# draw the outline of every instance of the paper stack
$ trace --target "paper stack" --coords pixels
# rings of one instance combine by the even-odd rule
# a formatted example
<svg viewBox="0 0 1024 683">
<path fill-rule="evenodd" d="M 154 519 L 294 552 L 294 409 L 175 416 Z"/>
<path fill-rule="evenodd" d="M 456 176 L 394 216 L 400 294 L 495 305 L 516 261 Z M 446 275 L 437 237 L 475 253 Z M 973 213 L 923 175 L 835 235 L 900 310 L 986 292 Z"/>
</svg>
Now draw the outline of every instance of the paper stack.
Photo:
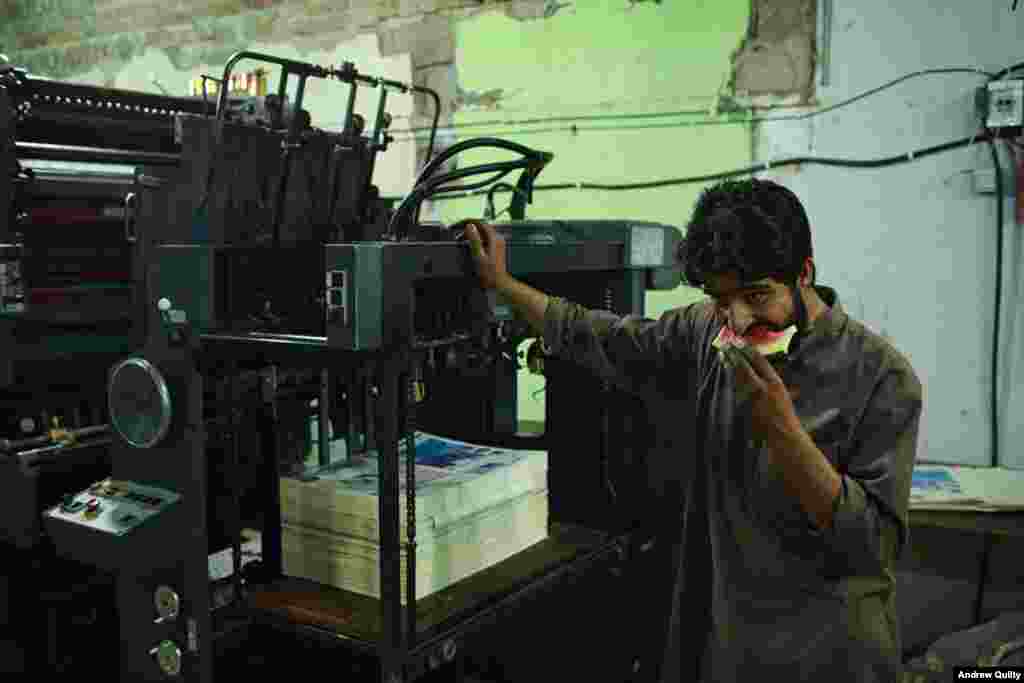
<svg viewBox="0 0 1024 683">
<path fill-rule="evenodd" d="M 1017 471 L 1004 468 L 930 465 L 916 465 L 913 471 L 910 504 L 911 509 L 985 512 L 1014 511 L 1024 510 L 1024 471 Z"/>
<path fill-rule="evenodd" d="M 416 433 L 416 599 L 422 598 L 526 549 L 547 537 L 548 509 L 546 452 L 488 448 L 422 433 Z M 307 579 L 380 598 L 378 489 L 379 469 L 375 453 L 309 470 L 303 477 L 281 478 L 282 537 L 284 574 Z M 399 537 L 403 545 L 408 538 L 405 483 L 404 448 L 400 448 Z M 406 550 L 402 545 L 402 599 L 405 603 Z M 334 442 L 331 452 L 345 445 Z"/>
</svg>

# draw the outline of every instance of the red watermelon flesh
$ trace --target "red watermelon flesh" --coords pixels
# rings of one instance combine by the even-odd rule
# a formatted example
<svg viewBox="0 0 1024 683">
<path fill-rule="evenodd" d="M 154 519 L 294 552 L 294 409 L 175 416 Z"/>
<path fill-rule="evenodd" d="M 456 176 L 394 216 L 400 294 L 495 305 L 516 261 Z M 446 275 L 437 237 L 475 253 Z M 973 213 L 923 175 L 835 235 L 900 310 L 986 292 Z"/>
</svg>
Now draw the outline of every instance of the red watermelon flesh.
<svg viewBox="0 0 1024 683">
<path fill-rule="evenodd" d="M 743 336 L 738 335 L 726 325 L 720 332 L 713 343 L 714 348 L 720 350 L 727 345 L 752 346 L 764 357 L 770 357 L 785 354 L 796 331 L 796 326 L 791 326 L 784 331 L 778 332 L 759 328 L 756 333 Z"/>
</svg>

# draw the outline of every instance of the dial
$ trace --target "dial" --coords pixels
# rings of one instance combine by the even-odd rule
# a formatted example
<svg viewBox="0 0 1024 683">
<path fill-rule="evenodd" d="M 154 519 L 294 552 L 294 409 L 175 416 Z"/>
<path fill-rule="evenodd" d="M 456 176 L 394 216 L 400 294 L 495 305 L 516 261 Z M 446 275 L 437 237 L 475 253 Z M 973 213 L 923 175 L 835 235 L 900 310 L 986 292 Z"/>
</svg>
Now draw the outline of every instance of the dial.
<svg viewBox="0 0 1024 683">
<path fill-rule="evenodd" d="M 161 620 L 173 620 L 180 614 L 180 597 L 174 590 L 167 586 L 159 586 L 155 592 L 154 597 L 154 604 L 157 612 Z"/>
<path fill-rule="evenodd" d="M 182 667 L 182 654 L 180 649 L 173 641 L 165 640 L 149 652 L 155 659 L 161 671 L 168 676 L 176 676 L 180 675 Z"/>
<path fill-rule="evenodd" d="M 111 371 L 108 386 L 108 402 L 112 425 L 120 436 L 130 445 L 137 448 L 151 448 L 160 443 L 166 435 L 170 427 L 172 418 L 172 406 L 170 392 L 162 374 L 153 364 L 142 358 L 130 358 L 121 362 Z"/>
</svg>

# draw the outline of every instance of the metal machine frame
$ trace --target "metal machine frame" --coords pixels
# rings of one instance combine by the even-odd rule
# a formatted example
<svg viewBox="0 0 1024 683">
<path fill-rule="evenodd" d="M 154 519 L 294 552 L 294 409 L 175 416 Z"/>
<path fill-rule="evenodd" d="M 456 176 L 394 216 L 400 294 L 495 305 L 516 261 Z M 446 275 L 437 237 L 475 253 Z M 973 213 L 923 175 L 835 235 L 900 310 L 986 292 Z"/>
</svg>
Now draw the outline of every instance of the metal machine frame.
<svg viewBox="0 0 1024 683">
<path fill-rule="evenodd" d="M 523 155 L 521 160 L 472 169 L 496 175 L 480 185 L 452 186 L 474 174 L 466 170 L 437 176 L 444 154 L 429 162 L 406 201 L 392 212 L 371 204 L 373 156 L 387 147 L 386 90 L 436 93 L 359 74 L 351 64 L 331 69 L 244 51 L 228 60 L 223 82 L 242 58 L 278 64 L 284 73 L 277 97 L 284 102 L 288 75 L 299 77 L 291 120 L 258 130 L 229 120 L 228 95 L 222 88 L 215 110 L 207 103 L 44 83 L 22 74 L 6 88 L 27 101 L 121 100 L 170 125 L 166 133 L 132 149 L 48 147 L 53 127 L 12 124 L 11 93 L 0 87 L 0 142 L 8 138 L 4 126 L 18 131 L 9 160 L 28 157 L 135 163 L 143 167 L 126 221 L 136 256 L 131 335 L 109 351 L 107 387 L 116 414 L 119 370 L 146 371 L 163 414 L 135 438 L 115 419 L 104 431 L 113 481 L 174 493 L 148 522 L 116 536 L 50 513 L 44 516 L 46 537 L 58 554 L 115 576 L 121 680 L 162 681 L 169 675 L 198 683 L 214 681 L 218 652 L 259 624 L 374 657 L 371 676 L 387 683 L 415 680 L 470 651 L 489 625 L 552 586 L 586 583 L 620 609 L 643 609 L 620 588 L 649 574 L 651 540 L 646 461 L 656 452 L 648 407 L 567 362 L 547 357 L 547 433 L 522 435 L 515 421 L 517 346 L 533 336 L 506 304 L 478 289 L 466 246 L 447 230 L 418 223 L 419 204 L 434 193 L 484 186 L 521 169 L 512 222 L 499 225 L 509 240 L 509 271 L 553 295 L 624 314 L 643 314 L 645 289 L 672 289 L 679 281 L 673 254 L 680 234 L 672 227 L 634 221 L 523 221 L 534 178 L 552 157 L 505 141 L 486 141 Z M 416 490 L 411 433 L 419 429 L 479 443 L 548 450 L 552 533 L 544 548 L 524 553 L 525 573 L 439 617 L 424 618 L 414 598 L 402 610 L 400 576 L 399 444 L 405 440 L 406 490 Z M 382 598 L 373 607 L 375 628 L 346 628 L 337 614 L 340 592 L 283 577 L 279 482 L 285 448 L 283 402 L 289 392 L 310 391 L 278 382 L 285 371 L 316 379 L 321 445 L 329 442 L 328 420 L 355 445 L 357 431 L 382 459 L 379 503 Z M 247 149 L 252 135 L 280 141 L 278 171 L 262 236 L 239 233 L 240 213 L 225 184 L 226 150 Z M 351 84 L 345 130 L 336 137 L 309 130 L 300 113 L 305 83 L 312 76 Z M 294 199 L 295 160 L 317 148 L 325 150 L 327 200 Z M 353 110 L 357 84 L 382 87 L 375 131 L 366 138 Z M 630 655 L 629 661 L 566 665 L 566 675 L 588 672 L 645 680 Z M 5 348 L 20 348 L 15 338 L 28 324 L 42 325 L 52 339 L 68 335 L 57 320 L 9 315 Z M 235 571 L 223 584 L 210 586 L 207 558 L 227 541 Z M 263 560 L 242 567 L 242 528 L 253 523 L 263 532 Z M 411 566 L 406 576 L 405 594 L 415 597 L 415 506 L 411 496 L 405 510 Z M 254 287 L 272 260 L 304 276 L 266 288 Z M 0 210 L 16 192 L 11 174 L 0 174 Z M 308 200 L 316 210 L 297 218 L 288 209 Z M 639 631 L 628 639 L 631 652 L 647 647 Z M 245 453 L 255 442 L 261 458 L 246 464 Z M 191 203 L 178 215 L 167 207 L 185 198 Z M 243 501 L 252 499 L 258 509 L 246 519 Z M 103 138 L 103 126 L 93 121 L 83 126 Z M 216 487 L 226 504 L 210 507 Z M 460 399 L 475 409 L 452 413 Z M 623 639 L 607 633 L 608 646 Z"/>
</svg>

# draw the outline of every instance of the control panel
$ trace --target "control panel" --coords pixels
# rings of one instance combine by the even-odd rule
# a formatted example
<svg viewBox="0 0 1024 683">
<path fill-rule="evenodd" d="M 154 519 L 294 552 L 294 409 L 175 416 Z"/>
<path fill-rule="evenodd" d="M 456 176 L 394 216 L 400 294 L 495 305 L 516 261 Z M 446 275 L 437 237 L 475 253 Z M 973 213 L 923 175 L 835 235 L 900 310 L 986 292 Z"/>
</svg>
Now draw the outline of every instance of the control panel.
<svg viewBox="0 0 1024 683">
<path fill-rule="evenodd" d="M 144 486 L 131 482 L 107 479 L 97 483 L 82 492 L 69 496 L 61 503 L 46 511 L 45 515 L 50 518 L 80 525 L 114 536 L 123 536 L 169 508 L 180 500 L 181 496 L 174 492 L 153 487 Z"/>
</svg>

